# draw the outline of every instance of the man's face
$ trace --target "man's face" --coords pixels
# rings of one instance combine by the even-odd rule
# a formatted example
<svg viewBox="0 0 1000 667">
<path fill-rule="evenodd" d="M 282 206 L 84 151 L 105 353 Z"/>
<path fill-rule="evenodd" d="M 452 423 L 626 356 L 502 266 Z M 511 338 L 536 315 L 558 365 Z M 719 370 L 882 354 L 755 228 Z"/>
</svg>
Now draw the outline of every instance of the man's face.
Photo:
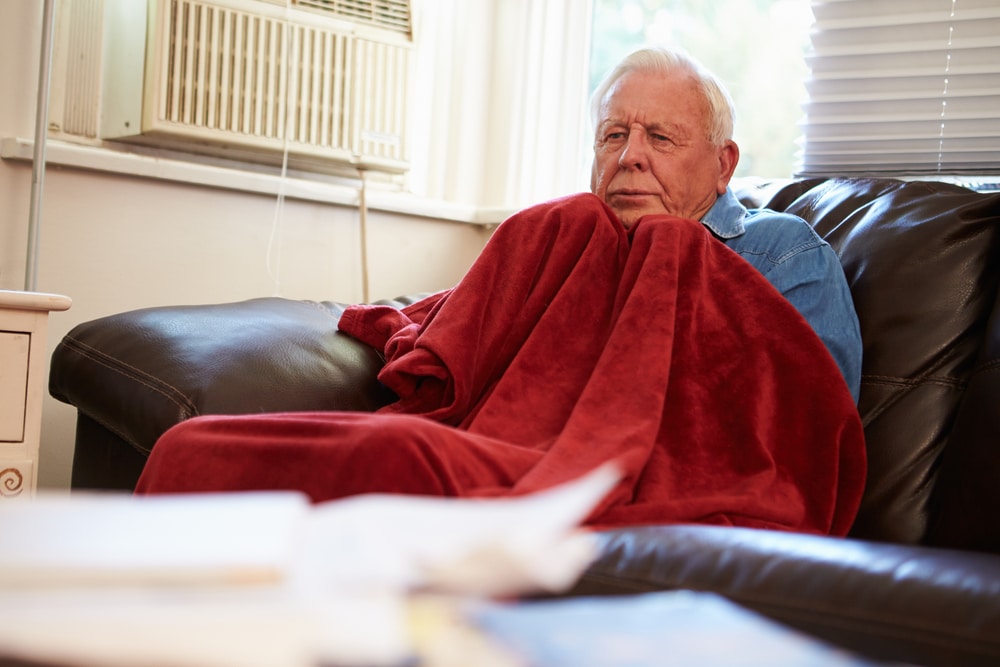
<svg viewBox="0 0 1000 667">
<path fill-rule="evenodd" d="M 657 213 L 698 220 L 710 209 L 719 195 L 724 193 L 739 157 L 738 147 L 731 140 L 718 147 L 708 141 L 708 105 L 692 76 L 681 70 L 666 75 L 648 72 L 631 72 L 617 81 L 602 100 L 597 125 L 591 189 L 613 209 L 626 227 L 630 227 L 644 215 Z"/>
</svg>

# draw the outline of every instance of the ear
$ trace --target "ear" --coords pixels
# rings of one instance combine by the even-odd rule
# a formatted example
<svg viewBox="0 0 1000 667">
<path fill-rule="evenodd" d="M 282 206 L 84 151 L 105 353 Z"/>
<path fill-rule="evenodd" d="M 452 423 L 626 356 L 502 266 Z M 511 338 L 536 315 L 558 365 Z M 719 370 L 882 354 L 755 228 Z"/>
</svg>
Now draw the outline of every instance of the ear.
<svg viewBox="0 0 1000 667">
<path fill-rule="evenodd" d="M 738 146 L 733 140 L 727 140 L 718 150 L 718 155 L 720 170 L 719 180 L 717 184 L 717 191 L 720 195 L 724 193 L 732 177 L 739 160 L 740 151 Z"/>
</svg>

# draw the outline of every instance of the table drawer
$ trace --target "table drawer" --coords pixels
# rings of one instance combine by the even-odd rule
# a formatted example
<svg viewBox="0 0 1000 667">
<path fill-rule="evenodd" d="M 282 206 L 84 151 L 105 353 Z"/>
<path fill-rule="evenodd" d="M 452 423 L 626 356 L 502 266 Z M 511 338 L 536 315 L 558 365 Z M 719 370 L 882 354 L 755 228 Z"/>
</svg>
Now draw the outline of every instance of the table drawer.
<svg viewBox="0 0 1000 667">
<path fill-rule="evenodd" d="M 0 442 L 22 442 L 24 438 L 29 356 L 31 335 L 27 333 L 0 331 Z"/>
</svg>

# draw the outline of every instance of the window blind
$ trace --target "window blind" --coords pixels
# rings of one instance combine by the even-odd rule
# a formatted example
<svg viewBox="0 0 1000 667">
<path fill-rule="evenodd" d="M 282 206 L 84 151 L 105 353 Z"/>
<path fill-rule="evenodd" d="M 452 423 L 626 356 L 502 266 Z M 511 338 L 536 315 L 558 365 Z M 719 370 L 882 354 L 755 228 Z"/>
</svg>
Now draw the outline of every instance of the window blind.
<svg viewBox="0 0 1000 667">
<path fill-rule="evenodd" d="M 811 53 L 807 57 L 809 69 L 799 176 L 894 175 L 1000 175 L 1000 3 L 996 0 L 812 0 L 814 22 Z"/>
</svg>

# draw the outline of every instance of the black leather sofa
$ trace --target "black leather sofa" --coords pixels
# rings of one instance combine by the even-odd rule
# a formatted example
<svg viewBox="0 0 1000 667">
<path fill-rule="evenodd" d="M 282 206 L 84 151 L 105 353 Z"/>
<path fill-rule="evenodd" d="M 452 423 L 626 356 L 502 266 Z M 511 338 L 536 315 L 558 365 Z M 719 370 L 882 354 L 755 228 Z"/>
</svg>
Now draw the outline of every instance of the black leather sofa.
<svg viewBox="0 0 1000 667">
<path fill-rule="evenodd" d="M 604 552 L 569 594 L 614 594 L 679 588 L 714 591 L 783 622 L 873 658 L 925 665 L 1000 665 L 1000 193 L 979 193 L 950 184 L 874 178 L 788 181 L 737 180 L 733 186 L 745 202 L 795 213 L 809 221 L 840 255 L 859 313 L 865 352 L 859 408 L 865 425 L 870 467 L 864 502 L 849 539 L 841 539 L 755 530 L 682 525 L 636 527 L 599 533 Z M 159 435 L 173 424 L 199 414 L 299 410 L 371 410 L 391 399 L 374 377 L 381 363 L 379 353 L 335 331 L 344 304 L 264 298 L 229 304 L 149 308 L 79 324 L 57 346 L 51 362 L 50 394 L 79 410 L 72 487 L 131 489 Z"/>
</svg>

